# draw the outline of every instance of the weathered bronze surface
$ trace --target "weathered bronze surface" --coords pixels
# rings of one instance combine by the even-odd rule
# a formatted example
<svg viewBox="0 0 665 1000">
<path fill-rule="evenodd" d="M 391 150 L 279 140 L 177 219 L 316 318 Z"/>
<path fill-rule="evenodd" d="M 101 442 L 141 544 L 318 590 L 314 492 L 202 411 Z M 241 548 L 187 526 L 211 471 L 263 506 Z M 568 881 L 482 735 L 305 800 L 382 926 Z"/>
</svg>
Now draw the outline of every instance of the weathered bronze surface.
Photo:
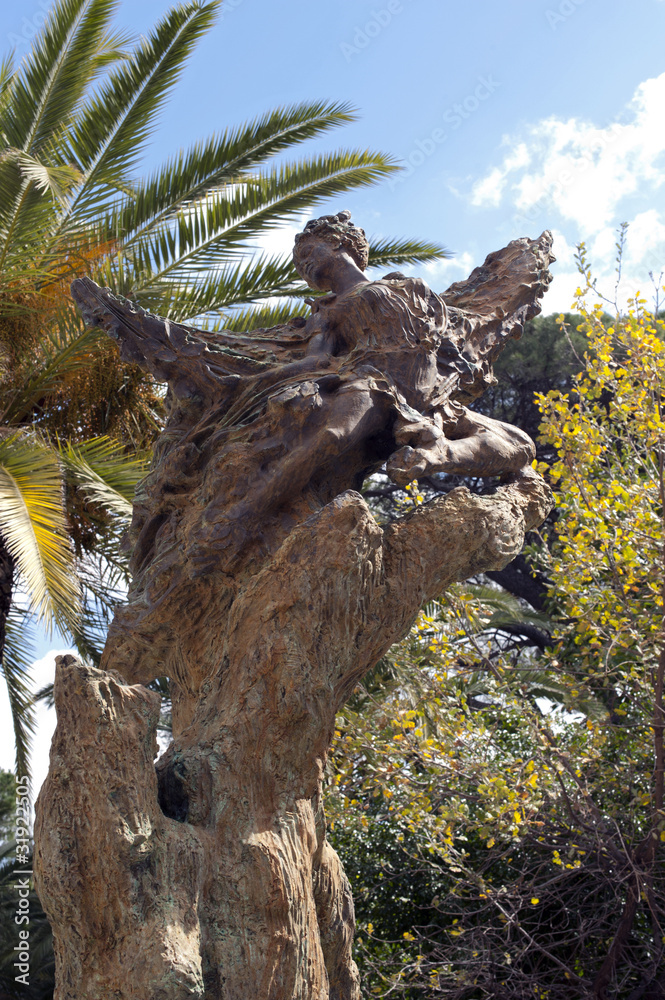
<svg viewBox="0 0 665 1000">
<path fill-rule="evenodd" d="M 320 785 L 337 713 L 361 677 L 411 625 L 421 605 L 456 580 L 506 565 L 521 548 L 525 531 L 543 521 L 550 504 L 548 489 L 532 469 L 533 443 L 519 430 L 466 409 L 492 378 L 491 365 L 503 345 L 536 312 L 550 278 L 551 236 L 516 240 L 439 297 L 422 280 L 395 273 L 368 281 L 365 235 L 342 213 L 311 222 L 297 239 L 294 257 L 299 273 L 319 293 L 308 319 L 245 336 L 205 332 L 150 316 L 84 278 L 71 289 L 87 323 L 100 325 L 118 340 L 121 354 L 168 383 L 168 418 L 148 476 L 137 493 L 130 536 L 133 585 L 109 632 L 101 671 L 67 657 L 58 662 L 55 693 L 58 718 L 49 775 L 38 802 L 36 866 L 40 895 L 54 930 L 57 961 L 56 1000 L 205 997 L 209 1000 L 354 1000 L 361 995 L 352 957 L 353 903 L 339 859 L 326 840 Z M 399 485 L 439 471 L 502 477 L 501 485 L 483 497 L 461 488 L 381 530 L 358 492 L 365 476 L 383 467 Z M 174 741 L 153 768 L 159 699 L 141 686 L 164 674 L 172 680 Z"/>
</svg>

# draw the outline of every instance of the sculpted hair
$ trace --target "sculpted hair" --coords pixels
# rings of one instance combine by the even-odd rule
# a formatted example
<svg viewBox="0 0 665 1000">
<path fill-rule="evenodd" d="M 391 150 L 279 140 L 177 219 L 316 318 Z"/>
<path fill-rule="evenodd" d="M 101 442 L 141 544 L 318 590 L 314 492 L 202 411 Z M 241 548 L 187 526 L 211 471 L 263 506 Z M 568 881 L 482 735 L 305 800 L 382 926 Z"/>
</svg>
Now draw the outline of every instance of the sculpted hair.
<svg viewBox="0 0 665 1000">
<path fill-rule="evenodd" d="M 331 244 L 335 249 L 339 249 L 349 254 L 361 270 L 365 270 L 368 264 L 369 256 L 369 244 L 363 229 L 351 223 L 351 212 L 343 211 L 335 215 L 328 215 L 308 221 L 303 232 L 296 236 L 293 255 L 294 263 L 298 266 L 300 255 L 299 251 L 305 242 L 313 238 L 323 240 Z"/>
</svg>

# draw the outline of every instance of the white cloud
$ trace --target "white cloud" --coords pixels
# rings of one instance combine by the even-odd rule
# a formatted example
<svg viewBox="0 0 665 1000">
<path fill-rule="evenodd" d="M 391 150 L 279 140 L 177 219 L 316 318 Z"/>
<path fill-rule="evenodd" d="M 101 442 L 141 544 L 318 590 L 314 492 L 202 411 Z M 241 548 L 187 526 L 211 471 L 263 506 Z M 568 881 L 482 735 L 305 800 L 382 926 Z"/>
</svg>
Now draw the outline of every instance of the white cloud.
<svg viewBox="0 0 665 1000">
<path fill-rule="evenodd" d="M 475 261 L 470 252 L 466 251 L 452 258 L 435 261 L 414 267 L 406 269 L 405 273 L 416 273 L 425 276 L 428 284 L 436 291 L 440 292 L 453 282 L 467 278 L 473 269 L 483 261 Z"/>
<path fill-rule="evenodd" d="M 619 204 L 629 196 L 653 196 L 663 184 L 662 159 L 665 149 L 665 133 L 662 128 L 662 115 L 665 104 L 665 73 L 640 84 L 620 120 L 603 127 L 575 118 L 566 120 L 550 117 L 530 126 L 525 135 L 504 137 L 503 144 L 510 148 L 499 167 L 495 166 L 475 182 L 470 193 L 471 204 L 478 206 L 496 206 L 508 201 L 528 220 L 554 208 L 564 219 L 575 223 L 586 237 L 593 236 L 615 221 Z"/>
<path fill-rule="evenodd" d="M 482 207 L 489 206 L 497 207 L 500 203 L 505 191 L 507 180 L 507 175 L 509 171 L 504 168 L 495 167 L 483 178 L 475 183 L 471 195 L 471 204 Z"/>
<path fill-rule="evenodd" d="M 554 244 L 553 248 L 556 259 L 556 263 L 551 267 L 553 280 L 546 293 L 542 302 L 542 310 L 544 315 L 555 313 L 571 311 L 576 290 L 580 283 L 580 276 L 577 271 L 574 257 L 575 253 L 575 246 L 570 244 L 562 232 L 553 229 Z"/>
<path fill-rule="evenodd" d="M 649 270 L 659 271 L 665 264 L 665 224 L 662 220 L 659 212 L 654 209 L 650 209 L 635 216 L 630 225 L 628 232 L 626 260 L 628 264 L 648 262 Z"/>
<path fill-rule="evenodd" d="M 636 216 L 629 228 L 623 255 L 621 279 L 617 290 L 616 256 L 617 231 L 612 227 L 604 228 L 587 247 L 592 274 L 605 307 L 611 312 L 615 300 L 620 309 L 625 309 L 628 302 L 638 294 L 646 298 L 649 306 L 653 305 L 656 280 L 662 286 L 665 273 L 665 222 L 657 211 L 649 210 Z M 543 301 L 543 314 L 572 310 L 576 288 L 583 282 L 575 263 L 575 247 L 561 231 L 554 230 L 554 252 L 557 259 L 551 270 L 554 277 Z M 661 289 L 660 297 L 661 307 L 664 297 Z"/>
<path fill-rule="evenodd" d="M 526 143 L 522 142 L 516 145 L 505 159 L 502 167 L 495 167 L 482 179 L 474 185 L 471 198 L 472 204 L 476 206 L 491 205 L 497 207 L 500 203 L 506 188 L 508 173 L 528 166 L 533 156 Z M 512 144 L 510 139 L 504 137 L 504 142 Z"/>
<path fill-rule="evenodd" d="M 253 245 L 260 251 L 270 256 L 275 255 L 288 255 L 292 252 L 296 235 L 301 232 L 311 213 L 305 213 L 297 222 L 285 224 L 266 231 L 259 236 Z"/>
<path fill-rule="evenodd" d="M 558 228 L 555 249 L 558 261 L 552 269 L 555 278 L 544 301 L 545 313 L 569 309 L 579 280 L 573 257 L 575 244 L 584 239 L 598 287 L 609 300 L 615 300 L 617 230 L 625 219 L 630 223 L 622 265 L 622 280 L 616 301 L 621 308 L 639 291 L 650 303 L 654 292 L 650 271 L 656 279 L 665 268 L 665 133 L 662 128 L 662 110 L 665 105 L 665 73 L 641 83 L 619 118 L 605 127 L 577 118 L 561 119 L 553 116 L 531 125 L 518 135 L 503 136 L 503 160 L 474 181 L 465 196 L 474 207 L 500 209 L 511 214 L 510 234 L 537 232 L 555 222 Z"/>
<path fill-rule="evenodd" d="M 36 732 L 33 740 L 30 758 L 32 777 L 33 802 L 36 797 L 48 771 L 50 746 L 56 723 L 55 710 L 40 702 L 35 710 L 36 722 Z M 12 720 L 6 688 L 3 683 L 0 688 L 0 767 L 13 772 L 15 765 L 15 746 Z M 33 664 L 31 672 L 32 689 L 35 693 L 46 685 L 53 682 L 55 671 L 55 660 L 56 656 L 74 652 L 71 648 L 50 651 Z"/>
</svg>

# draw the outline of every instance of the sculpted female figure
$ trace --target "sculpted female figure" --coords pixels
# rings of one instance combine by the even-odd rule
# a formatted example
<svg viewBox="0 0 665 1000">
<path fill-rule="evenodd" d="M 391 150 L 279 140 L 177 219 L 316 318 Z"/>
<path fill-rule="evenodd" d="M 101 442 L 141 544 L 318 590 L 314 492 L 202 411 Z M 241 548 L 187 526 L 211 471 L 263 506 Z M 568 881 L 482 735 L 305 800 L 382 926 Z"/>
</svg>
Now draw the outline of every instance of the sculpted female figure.
<svg viewBox="0 0 665 1000">
<path fill-rule="evenodd" d="M 474 370 L 456 342 L 447 335 L 448 311 L 442 298 L 430 290 L 423 280 L 392 272 L 379 281 L 371 281 L 363 274 L 368 262 L 368 244 L 363 231 L 349 224 L 345 214 L 312 221 L 296 239 L 293 263 L 311 288 L 332 293 L 314 302 L 311 328 L 318 330 L 308 350 L 344 358 L 340 370 L 353 377 L 354 403 L 339 407 L 340 416 L 347 408 L 348 440 L 390 428 L 396 448 L 388 458 L 387 473 L 398 484 L 405 485 L 417 477 L 443 471 L 485 477 L 519 471 L 534 458 L 533 442 L 515 427 L 471 413 L 456 400 L 468 385 Z M 361 403 L 360 374 L 387 381 L 391 402 L 389 418 L 382 421 L 377 407 Z M 355 427 L 360 411 L 375 414 L 371 429 Z"/>
<path fill-rule="evenodd" d="M 129 540 L 133 578 L 127 602 L 115 612 L 100 671 L 64 657 L 57 666 L 55 692 L 58 721 L 47 781 L 38 801 L 36 869 L 41 899 L 55 932 L 59 1000 L 158 997 L 162 1000 L 359 1000 L 358 974 L 351 956 L 354 918 L 349 885 L 327 838 L 320 792 L 336 714 L 364 673 L 408 630 L 421 605 L 453 581 L 505 565 L 521 548 L 525 531 L 542 521 L 550 504 L 545 486 L 530 468 L 533 444 L 515 428 L 479 417 L 465 407 L 491 379 L 491 362 L 503 343 L 535 311 L 548 282 L 551 238 L 515 240 L 440 298 L 422 280 L 393 273 L 376 282 L 366 279 L 367 241 L 345 213 L 312 221 L 297 239 L 293 258 L 301 276 L 319 293 L 309 318 L 246 336 L 197 330 L 151 316 L 82 278 L 71 288 L 85 318 L 118 339 L 121 353 L 168 383 L 168 417 L 148 476 L 137 492 Z M 355 489 L 381 465 L 398 484 L 439 470 L 502 477 L 503 483 L 488 497 L 457 489 L 382 530 Z M 170 677 L 174 741 L 154 767 L 153 760 L 160 698 L 141 686 L 160 676 Z"/>
<path fill-rule="evenodd" d="M 294 266 L 312 289 L 329 294 L 312 302 L 312 315 L 301 330 L 307 348 L 302 366 L 282 371 L 290 385 L 271 393 L 264 402 L 273 420 L 282 408 L 281 430 L 289 451 L 261 464 L 254 483 L 245 497 L 229 508 L 228 494 L 212 500 L 202 517 L 208 528 L 189 555 L 205 572 L 220 564 L 230 566 L 251 535 L 257 516 L 306 488 L 313 489 L 326 501 L 350 484 L 360 488 L 364 477 L 387 460 L 387 474 L 402 486 L 419 477 L 442 471 L 480 476 L 504 475 L 527 467 L 536 454 L 530 439 L 515 427 L 472 413 L 456 401 L 471 366 L 447 334 L 448 316 L 445 304 L 422 280 L 395 273 L 373 282 L 364 275 L 370 250 L 364 232 L 350 223 L 348 212 L 311 221 L 295 241 Z"/>
<path fill-rule="evenodd" d="M 350 484 L 359 488 L 366 475 L 387 461 L 387 473 L 398 485 L 440 471 L 479 476 L 505 475 L 528 467 L 535 454 L 531 440 L 519 429 L 470 412 L 459 403 L 476 373 L 473 364 L 447 334 L 448 312 L 444 301 L 421 280 L 394 273 L 374 282 L 365 277 L 369 247 L 363 231 L 344 213 L 311 221 L 295 241 L 295 268 L 313 289 L 329 294 L 312 302 L 312 315 L 301 327 L 278 327 L 246 337 L 197 331 L 164 323 L 161 339 L 173 346 L 178 334 L 186 341 L 182 351 L 202 346 L 203 357 L 213 351 L 207 371 L 219 374 L 216 385 L 171 385 L 172 413 L 159 449 L 160 463 L 167 448 L 196 441 L 198 449 L 213 425 L 208 408 L 214 407 L 216 433 L 212 435 L 219 460 L 207 471 L 205 505 L 198 530 L 186 549 L 190 575 L 235 569 L 238 558 L 261 536 L 266 514 L 307 489 L 325 503 Z M 75 282 L 73 292 L 89 321 L 115 328 L 120 310 L 118 302 L 112 316 L 105 312 L 108 296 L 84 282 Z M 163 350 L 141 360 L 159 376 L 169 373 Z M 247 429 L 251 427 L 255 465 L 238 480 L 236 466 L 247 462 Z M 141 538 L 133 562 L 144 562 L 147 554 Z M 140 534 L 147 520 L 144 512 L 135 519 L 134 532 Z M 126 308 L 124 339 L 136 316 Z M 191 407 L 197 396 L 201 416 L 192 422 Z M 244 364 L 255 358 L 261 367 Z M 151 317 L 151 338 L 157 321 Z M 148 521 L 158 510 L 153 503 Z"/>
</svg>

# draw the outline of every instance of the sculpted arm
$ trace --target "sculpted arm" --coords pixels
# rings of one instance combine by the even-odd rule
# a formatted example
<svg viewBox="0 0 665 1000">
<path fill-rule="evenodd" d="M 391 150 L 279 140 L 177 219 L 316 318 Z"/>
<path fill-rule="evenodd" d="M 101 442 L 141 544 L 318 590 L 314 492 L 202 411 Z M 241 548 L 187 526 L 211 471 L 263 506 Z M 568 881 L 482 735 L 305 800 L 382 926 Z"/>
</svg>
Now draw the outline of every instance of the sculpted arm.
<svg viewBox="0 0 665 1000">
<path fill-rule="evenodd" d="M 503 568 L 522 550 L 526 532 L 542 523 L 552 506 L 551 491 L 539 475 L 531 471 L 515 478 L 488 495 L 479 496 L 462 487 L 417 509 L 412 513 L 392 523 L 383 531 L 383 585 L 379 599 L 379 629 L 368 628 L 362 648 L 381 654 L 404 634 L 425 602 L 439 597 L 450 584 L 468 579 L 478 573 Z M 380 634 L 381 643 L 373 646 Z"/>
<path fill-rule="evenodd" d="M 175 383 L 182 391 L 178 394 L 197 392 L 205 397 L 216 397 L 221 379 L 257 376 L 281 365 L 294 362 L 305 356 L 308 342 L 314 331 L 302 330 L 306 323 L 298 318 L 293 326 L 278 327 L 270 331 L 257 331 L 256 335 L 246 336 L 224 331 L 218 332 L 203 331 L 154 316 L 127 300 L 117 297 L 88 278 L 72 282 L 72 296 L 88 326 L 99 326 L 118 342 L 121 356 L 125 361 L 137 364 L 160 381 Z"/>
</svg>

